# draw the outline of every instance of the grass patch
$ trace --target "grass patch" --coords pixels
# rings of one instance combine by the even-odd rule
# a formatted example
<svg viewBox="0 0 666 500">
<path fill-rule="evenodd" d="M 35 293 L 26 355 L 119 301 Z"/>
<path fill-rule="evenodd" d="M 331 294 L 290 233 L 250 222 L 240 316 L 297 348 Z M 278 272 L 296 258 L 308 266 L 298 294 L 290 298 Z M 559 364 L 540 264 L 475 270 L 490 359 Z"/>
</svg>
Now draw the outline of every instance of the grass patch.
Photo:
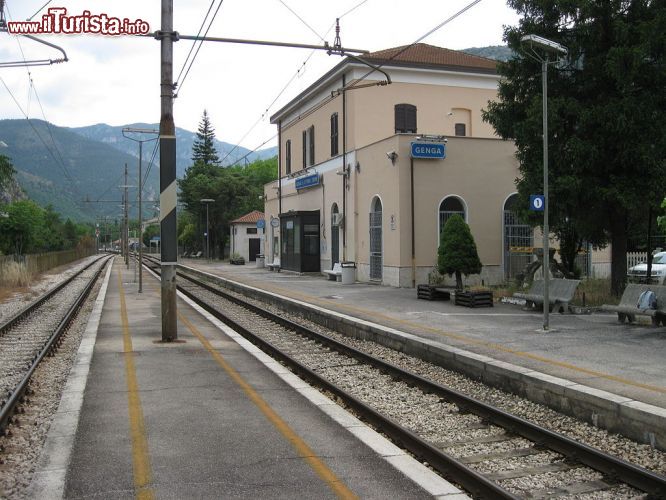
<svg viewBox="0 0 666 500">
<path fill-rule="evenodd" d="M 582 280 L 576 291 L 572 304 L 580 306 L 600 306 L 604 304 L 619 304 L 619 298 L 612 295 L 610 291 L 611 287 L 610 283 L 610 279 L 593 279 L 592 278 Z"/>
<path fill-rule="evenodd" d="M 23 263 L 19 263 L 12 261 L 1 263 L 0 268 L 0 286 L 13 287 L 24 287 L 30 285 L 32 278 L 31 274 Z"/>
</svg>

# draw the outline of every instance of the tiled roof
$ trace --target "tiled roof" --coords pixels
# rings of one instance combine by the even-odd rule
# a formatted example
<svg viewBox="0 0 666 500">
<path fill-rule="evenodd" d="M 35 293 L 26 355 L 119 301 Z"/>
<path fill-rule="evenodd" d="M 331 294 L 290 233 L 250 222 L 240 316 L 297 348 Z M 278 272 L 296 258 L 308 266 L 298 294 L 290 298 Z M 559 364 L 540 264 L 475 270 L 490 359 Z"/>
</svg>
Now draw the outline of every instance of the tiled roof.
<svg viewBox="0 0 666 500">
<path fill-rule="evenodd" d="M 256 210 L 251 212 L 232 221 L 231 220 L 231 224 L 242 223 L 247 223 L 254 224 L 259 220 L 264 218 L 264 213 Z"/>
<path fill-rule="evenodd" d="M 387 49 L 362 55 L 361 57 L 372 62 L 380 62 L 386 64 L 394 63 L 403 65 L 434 66 L 462 68 L 467 68 L 477 70 L 496 70 L 496 61 L 462 52 L 420 43 L 410 46 L 404 46 Z"/>
</svg>

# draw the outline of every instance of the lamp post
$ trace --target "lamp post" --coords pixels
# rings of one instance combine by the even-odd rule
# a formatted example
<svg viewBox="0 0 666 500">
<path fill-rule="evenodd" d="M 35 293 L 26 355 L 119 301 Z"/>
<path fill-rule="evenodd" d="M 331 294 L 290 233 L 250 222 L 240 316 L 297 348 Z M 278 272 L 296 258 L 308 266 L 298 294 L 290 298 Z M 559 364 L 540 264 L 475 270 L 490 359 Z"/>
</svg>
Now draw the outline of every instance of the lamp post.
<svg viewBox="0 0 666 500">
<path fill-rule="evenodd" d="M 544 331 L 549 331 L 549 312 L 550 308 L 549 297 L 549 205 L 548 182 L 548 134 L 547 111 L 547 72 L 548 64 L 556 62 L 559 55 L 567 55 L 567 48 L 555 42 L 533 34 L 529 34 L 521 37 L 521 43 L 530 48 L 534 57 L 541 62 L 542 70 L 542 103 L 543 109 L 542 113 L 543 127 L 543 167 L 544 211 L 543 234 L 543 262 L 544 286 L 543 327 Z M 548 60 L 551 54 L 555 55 L 555 61 Z M 545 54 L 544 58 L 541 53 Z"/>
<path fill-rule="evenodd" d="M 209 242 L 209 204 L 215 202 L 215 199 L 205 198 L 200 200 L 200 202 L 206 205 L 206 257 L 208 261 L 210 261 Z"/>
<path fill-rule="evenodd" d="M 138 185 L 138 207 L 139 229 L 139 284 L 138 293 L 142 293 L 142 270 L 143 252 L 142 248 L 143 234 L 142 211 L 142 192 L 143 188 L 142 171 L 142 144 L 145 142 L 155 141 L 159 137 L 155 137 L 148 139 L 139 139 L 126 135 L 126 133 L 154 134 L 158 135 L 160 131 L 149 129 L 142 129 L 126 127 L 122 129 L 122 135 L 126 138 L 139 143 Z"/>
</svg>

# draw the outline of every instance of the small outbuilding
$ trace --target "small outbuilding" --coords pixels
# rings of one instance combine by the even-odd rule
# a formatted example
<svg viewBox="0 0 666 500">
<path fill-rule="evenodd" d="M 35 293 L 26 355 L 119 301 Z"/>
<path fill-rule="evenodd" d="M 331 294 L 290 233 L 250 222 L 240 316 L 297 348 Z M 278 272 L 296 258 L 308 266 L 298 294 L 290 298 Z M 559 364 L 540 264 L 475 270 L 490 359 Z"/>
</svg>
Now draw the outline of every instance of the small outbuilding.
<svg viewBox="0 0 666 500">
<path fill-rule="evenodd" d="M 263 243 L 265 222 L 263 212 L 255 210 L 236 219 L 230 223 L 230 247 L 231 255 L 238 254 L 245 259 L 246 262 L 252 262 L 256 261 L 258 255 L 263 254 Z"/>
</svg>

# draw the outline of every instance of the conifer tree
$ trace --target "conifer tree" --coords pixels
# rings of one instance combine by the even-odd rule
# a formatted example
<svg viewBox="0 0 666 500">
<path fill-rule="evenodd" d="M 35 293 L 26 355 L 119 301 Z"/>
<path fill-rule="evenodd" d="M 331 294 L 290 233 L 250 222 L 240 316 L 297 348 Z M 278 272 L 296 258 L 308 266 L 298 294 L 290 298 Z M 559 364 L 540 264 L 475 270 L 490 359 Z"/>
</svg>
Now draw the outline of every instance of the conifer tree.
<svg viewBox="0 0 666 500">
<path fill-rule="evenodd" d="M 475 242 L 468 225 L 464 221 L 461 216 L 456 214 L 452 216 L 448 219 L 440 236 L 440 245 L 438 249 L 438 269 L 441 274 L 447 274 L 450 276 L 455 273 L 456 279 L 456 290 L 462 290 L 462 275 L 477 274 L 481 272 L 482 266 L 478 254 Z"/>
<path fill-rule="evenodd" d="M 192 148 L 192 161 L 195 163 L 201 163 L 205 165 L 218 165 L 220 160 L 214 145 L 215 133 L 213 126 L 212 126 L 207 112 L 204 108 L 202 119 L 199 125 L 197 133 L 197 138 L 194 142 Z"/>
</svg>

